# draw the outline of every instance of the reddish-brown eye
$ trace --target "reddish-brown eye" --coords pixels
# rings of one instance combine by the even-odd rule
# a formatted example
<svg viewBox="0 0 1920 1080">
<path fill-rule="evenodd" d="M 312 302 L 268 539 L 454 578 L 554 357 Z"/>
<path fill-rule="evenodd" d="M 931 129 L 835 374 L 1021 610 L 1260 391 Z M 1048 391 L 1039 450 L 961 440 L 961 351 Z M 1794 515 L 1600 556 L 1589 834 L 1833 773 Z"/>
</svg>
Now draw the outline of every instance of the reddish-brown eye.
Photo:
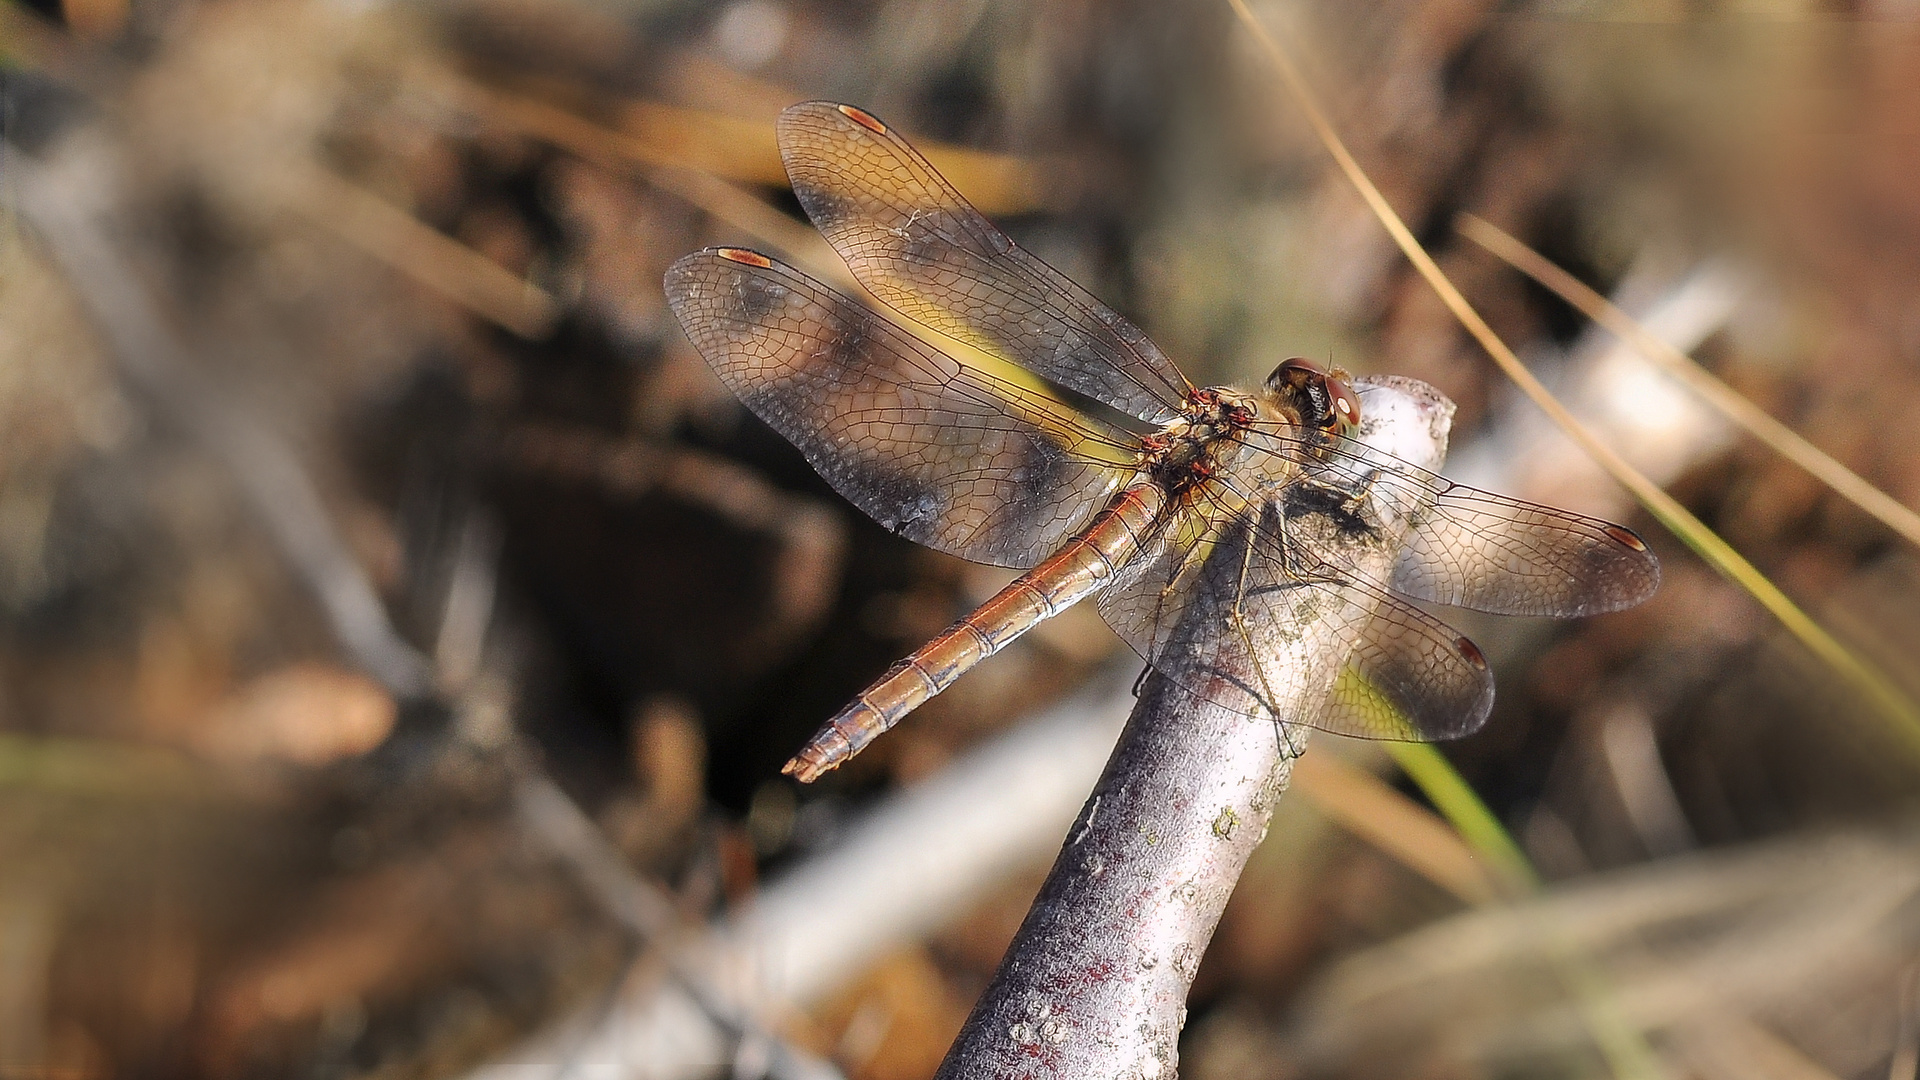
<svg viewBox="0 0 1920 1080">
<path fill-rule="evenodd" d="M 1282 362 L 1267 379 L 1268 388 L 1301 402 L 1301 394 L 1313 405 L 1303 418 L 1309 424 L 1340 436 L 1352 436 L 1358 432 L 1361 418 L 1359 400 L 1342 377 L 1345 372 L 1332 372 L 1305 358 L 1295 357 Z"/>
<path fill-rule="evenodd" d="M 1361 419 L 1360 403 L 1357 397 L 1343 379 L 1327 376 L 1326 385 L 1330 401 L 1330 427 L 1341 435 L 1352 435 L 1358 431 Z"/>
<path fill-rule="evenodd" d="M 1269 384 L 1278 384 L 1291 372 L 1302 372 L 1318 378 L 1325 378 L 1327 374 L 1325 370 L 1313 361 L 1300 357 L 1295 357 L 1283 361 L 1269 377 Z"/>
</svg>

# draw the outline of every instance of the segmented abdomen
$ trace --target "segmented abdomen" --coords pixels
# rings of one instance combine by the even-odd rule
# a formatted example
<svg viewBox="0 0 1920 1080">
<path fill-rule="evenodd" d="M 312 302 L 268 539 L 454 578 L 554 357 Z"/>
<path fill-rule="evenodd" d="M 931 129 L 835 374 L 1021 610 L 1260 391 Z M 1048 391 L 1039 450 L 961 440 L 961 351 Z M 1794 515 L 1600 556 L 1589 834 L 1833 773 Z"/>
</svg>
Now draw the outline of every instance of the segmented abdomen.
<svg viewBox="0 0 1920 1080">
<path fill-rule="evenodd" d="M 1111 581 L 1119 568 L 1137 554 L 1165 504 L 1164 491 L 1150 482 L 1140 482 L 1125 488 L 1091 524 L 1045 561 L 1024 574 L 964 618 L 895 665 L 827 723 L 782 770 L 808 782 L 850 758 L 917 707 L 952 684 L 965 671 L 1006 646 L 1035 625 L 1099 590 Z"/>
</svg>

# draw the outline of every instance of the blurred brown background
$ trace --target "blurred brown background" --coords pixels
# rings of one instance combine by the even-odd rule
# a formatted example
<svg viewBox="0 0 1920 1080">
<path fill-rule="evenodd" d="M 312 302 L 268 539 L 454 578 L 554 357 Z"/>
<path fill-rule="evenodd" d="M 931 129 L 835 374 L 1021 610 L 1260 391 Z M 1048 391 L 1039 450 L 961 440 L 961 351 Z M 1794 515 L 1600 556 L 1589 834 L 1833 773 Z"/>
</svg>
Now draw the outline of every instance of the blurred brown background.
<svg viewBox="0 0 1920 1080">
<path fill-rule="evenodd" d="M 0 46 L 0 1077 L 465 1077 L 545 1031 L 544 1056 L 565 1069 L 568 1020 L 604 1018 L 887 807 L 1041 711 L 1138 670 L 1090 610 L 1049 623 L 815 788 L 780 779 L 777 766 L 852 692 L 1006 579 L 909 545 L 857 514 L 717 385 L 666 312 L 659 279 L 676 256 L 721 241 L 810 256 L 771 136 L 781 106 L 816 96 L 858 103 L 905 132 L 1015 237 L 1143 326 L 1197 382 L 1251 381 L 1291 354 L 1427 379 L 1457 400 L 1456 455 L 1475 482 L 1633 522 L 1663 555 L 1665 586 L 1643 609 L 1565 626 L 1457 619 L 1495 656 L 1501 698 L 1487 731 L 1446 750 L 1551 882 L 1537 903 L 1478 912 L 1337 820 L 1357 814 L 1295 791 L 1245 878 L 1195 985 L 1181 1066 L 1191 1078 L 1616 1076 L 1549 967 L 1567 949 L 1593 959 L 1605 998 L 1669 1077 L 1912 1077 L 1920 916 L 1919 753 L 1744 597 L 1566 457 L 1407 266 L 1310 136 L 1223 3 L 1059 0 L 422 0 L 4 0 Z M 1920 498 L 1920 10 L 1907 3 L 1400 0 L 1376 4 L 1268 3 L 1365 168 L 1493 325 L 1689 505 L 1855 649 L 1919 694 L 1920 562 L 1893 534 L 1651 377 L 1619 366 L 1574 311 L 1453 232 L 1460 211 L 1492 220 L 1637 313 L 1661 312 L 1719 376 L 1910 507 Z M 762 1075 L 788 1047 L 859 1079 L 928 1077 L 1001 954 L 1062 834 L 1054 827 L 1008 870 L 953 894 L 937 930 L 888 941 L 802 999 L 748 1002 L 702 1065 L 635 1065 L 633 1075 Z M 1315 744 L 1411 793 L 1371 747 Z"/>
</svg>

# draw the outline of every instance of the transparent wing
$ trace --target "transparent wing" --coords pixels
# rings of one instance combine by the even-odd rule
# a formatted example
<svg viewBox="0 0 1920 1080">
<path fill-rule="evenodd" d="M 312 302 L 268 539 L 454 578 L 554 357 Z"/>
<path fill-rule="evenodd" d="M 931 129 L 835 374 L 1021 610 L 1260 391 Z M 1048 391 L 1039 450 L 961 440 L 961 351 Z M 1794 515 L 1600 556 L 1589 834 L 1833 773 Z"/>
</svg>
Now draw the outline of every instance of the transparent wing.
<svg viewBox="0 0 1920 1080">
<path fill-rule="evenodd" d="M 1418 517 L 1395 564 L 1391 588 L 1413 598 L 1499 614 L 1571 617 L 1603 613 L 1635 606 L 1652 595 L 1660 581 L 1657 562 L 1637 535 L 1618 525 L 1453 484 L 1437 493 L 1427 511 Z"/>
<path fill-rule="evenodd" d="M 1338 513 L 1341 500 L 1373 499 L 1411 520 L 1387 585 L 1395 592 L 1416 599 L 1505 615 L 1575 617 L 1631 608 L 1651 596 L 1659 582 L 1658 562 L 1635 532 L 1609 522 L 1467 487 L 1355 441 L 1337 439 L 1308 451 L 1286 433 L 1262 432 L 1253 445 L 1296 460 L 1307 452 L 1318 458 L 1311 470 L 1320 483 L 1289 489 L 1295 503 L 1320 498 L 1328 512 Z"/>
<path fill-rule="evenodd" d="M 1478 648 L 1442 623 L 1290 542 L 1280 503 L 1255 506 L 1217 491 L 1191 503 L 1154 550 L 1121 571 L 1118 580 L 1097 596 L 1099 608 L 1111 626 L 1160 673 L 1197 696 L 1245 715 L 1309 725 L 1337 733 L 1367 738 L 1424 741 L 1460 737 L 1479 729 L 1490 712 L 1493 691 L 1491 674 Z"/>
<path fill-rule="evenodd" d="M 1006 383 L 944 355 L 847 297 L 758 253 L 718 247 L 687 255 L 670 268 L 664 281 L 668 301 L 693 344 L 745 405 L 797 446 L 831 486 L 880 523 L 913 541 L 974 561 L 1024 568 L 1035 564 L 1084 526 L 1132 472 L 1139 441 L 1028 387 Z"/>
<path fill-rule="evenodd" d="M 1058 384 L 1156 425 L 1176 417 L 1191 385 L 1144 333 L 1046 264 L 1014 244 L 975 209 L 906 142 L 860 109 L 826 102 L 809 102 L 787 108 L 778 122 L 778 139 L 793 190 L 811 219 L 864 286 L 892 308 L 934 330 L 1018 364 Z"/>
</svg>

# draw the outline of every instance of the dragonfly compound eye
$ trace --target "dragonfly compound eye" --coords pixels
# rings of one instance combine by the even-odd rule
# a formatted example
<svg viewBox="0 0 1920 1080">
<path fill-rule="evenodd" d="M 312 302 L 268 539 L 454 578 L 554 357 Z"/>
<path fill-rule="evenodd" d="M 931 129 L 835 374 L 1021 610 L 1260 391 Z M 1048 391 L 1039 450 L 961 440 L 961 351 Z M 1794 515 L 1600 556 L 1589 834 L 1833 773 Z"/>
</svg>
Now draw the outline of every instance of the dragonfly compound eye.
<svg viewBox="0 0 1920 1080">
<path fill-rule="evenodd" d="M 1341 435 L 1351 435 L 1357 432 L 1360 420 L 1359 400 L 1345 381 L 1312 361 L 1296 357 L 1282 362 L 1266 380 L 1267 388 L 1298 413 L 1302 424 Z"/>
<path fill-rule="evenodd" d="M 1328 429 L 1343 436 L 1351 436 L 1357 434 L 1361 420 L 1360 400 L 1343 379 L 1329 374 L 1324 381 L 1330 404 Z"/>
<path fill-rule="evenodd" d="M 1327 371 L 1314 362 L 1302 357 L 1294 357 L 1281 362 L 1267 378 L 1266 385 L 1269 389 L 1282 392 L 1297 392 L 1313 382 L 1324 381 L 1327 377 Z"/>
</svg>

